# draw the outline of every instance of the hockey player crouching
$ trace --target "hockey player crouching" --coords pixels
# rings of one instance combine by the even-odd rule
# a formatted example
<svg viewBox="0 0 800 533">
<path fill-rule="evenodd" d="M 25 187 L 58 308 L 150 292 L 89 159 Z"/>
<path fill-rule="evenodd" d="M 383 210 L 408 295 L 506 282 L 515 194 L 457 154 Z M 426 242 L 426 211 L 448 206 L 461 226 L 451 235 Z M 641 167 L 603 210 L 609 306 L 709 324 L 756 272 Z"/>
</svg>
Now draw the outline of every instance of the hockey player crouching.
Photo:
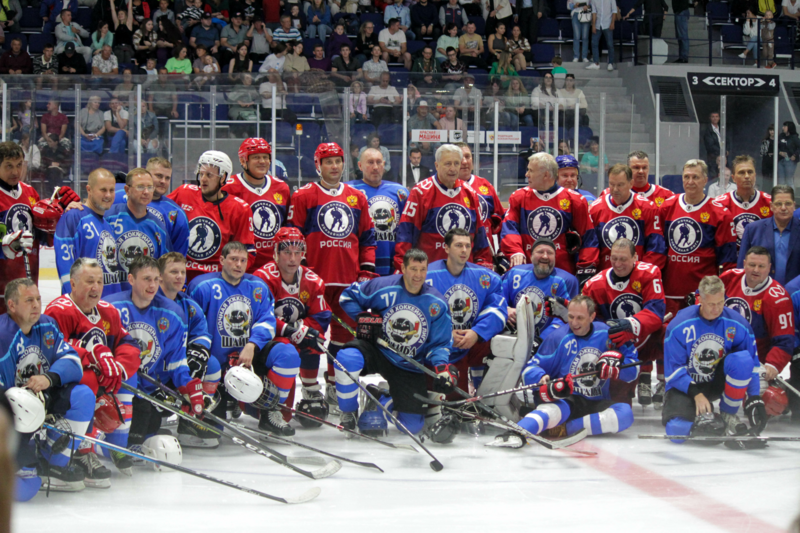
<svg viewBox="0 0 800 533">
<path fill-rule="evenodd" d="M 212 341 L 211 352 L 218 360 L 223 370 L 226 392 L 235 399 L 245 403 L 258 410 L 248 409 L 248 414 L 259 417 L 259 429 L 281 436 L 293 436 L 295 431 L 284 421 L 280 406 L 285 403 L 290 389 L 294 387 L 300 361 L 298 353 L 294 346 L 275 341 L 276 325 L 272 296 L 266 284 L 260 279 L 246 272 L 248 261 L 248 248 L 238 241 L 231 241 L 221 249 L 221 272 L 205 274 L 192 280 L 187 291 L 190 297 L 197 302 L 205 314 Z M 225 418 L 227 401 L 223 401 L 212 412 L 221 418 Z M 254 394 L 253 384 L 258 390 Z"/>
<path fill-rule="evenodd" d="M 569 328 L 561 328 L 548 337 L 524 370 L 522 376 L 524 385 L 539 384 L 540 388 L 535 396 L 536 408 L 519 421 L 520 426 L 534 434 L 564 425 L 558 433 L 570 435 L 585 428 L 590 435 L 621 432 L 633 424 L 633 414 L 629 404 L 610 401 L 609 380 L 618 379 L 628 382 L 636 381 L 639 367 L 619 368 L 623 365 L 637 361 L 637 351 L 631 342 L 627 343 L 616 349 L 608 334 L 608 326 L 600 322 L 594 322 L 596 315 L 595 302 L 590 298 L 580 294 L 569 303 L 568 312 Z M 491 446 L 518 448 L 525 444 L 524 438 L 512 431 L 496 437 Z M 572 379 L 573 375 L 597 370 L 599 374 Z"/>
<path fill-rule="evenodd" d="M 411 248 L 403 255 L 402 273 L 353 284 L 342 293 L 340 303 L 345 312 L 358 323 L 358 339 L 347 343 L 336 358 L 354 377 L 377 373 L 387 379 L 394 410 L 398 412 L 397 418 L 412 434 L 423 430 L 425 408 L 423 402 L 414 397 L 414 393 L 427 396 L 426 376 L 396 353 L 400 351 L 420 362 L 434 367 L 444 388 L 450 388 L 457 382 L 458 374 L 449 361 L 452 344 L 452 326 L 448 305 L 437 290 L 425 283 L 428 265 L 427 255 L 423 251 Z M 346 428 L 355 430 L 358 413 L 358 387 L 345 373 L 336 370 L 336 387 L 341 414 L 340 423 Z M 388 404 L 390 399 L 386 395 L 374 394 L 379 400 Z M 369 404 L 363 409 L 362 418 L 376 407 Z"/>
</svg>

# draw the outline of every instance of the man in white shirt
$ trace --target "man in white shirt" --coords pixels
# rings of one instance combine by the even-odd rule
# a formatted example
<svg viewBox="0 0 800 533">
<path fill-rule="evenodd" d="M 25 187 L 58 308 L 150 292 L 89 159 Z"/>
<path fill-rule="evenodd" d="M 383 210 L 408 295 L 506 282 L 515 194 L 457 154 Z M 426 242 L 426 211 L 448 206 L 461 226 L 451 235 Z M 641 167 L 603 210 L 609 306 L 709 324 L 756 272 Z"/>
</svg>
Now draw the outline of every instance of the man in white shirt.
<svg viewBox="0 0 800 533">
<path fill-rule="evenodd" d="M 282 73 L 283 71 L 287 49 L 287 45 L 282 42 L 277 42 L 275 45 L 273 54 L 269 55 L 259 68 L 259 72 L 275 72 Z"/>
<path fill-rule="evenodd" d="M 110 136 L 110 153 L 124 153 L 127 146 L 129 114 L 122 106 L 118 98 L 112 97 L 109 103 L 109 110 L 104 113 L 105 132 Z"/>
<path fill-rule="evenodd" d="M 410 71 L 412 61 L 411 56 L 407 51 L 407 42 L 405 33 L 400 28 L 400 22 L 398 18 L 389 19 L 389 25 L 380 32 L 378 38 L 379 43 L 382 53 L 382 59 L 387 63 L 391 61 L 398 62 L 402 61 L 406 69 Z"/>
<path fill-rule="evenodd" d="M 399 104 L 401 103 L 402 99 L 396 88 L 390 85 L 390 72 L 385 72 L 381 74 L 380 85 L 372 87 L 368 94 L 368 104 L 373 106 L 373 110 L 371 116 L 373 124 L 377 127 L 381 124 L 386 123 L 393 123 L 398 122 L 394 119 L 397 114 L 394 110 L 400 110 Z"/>
</svg>

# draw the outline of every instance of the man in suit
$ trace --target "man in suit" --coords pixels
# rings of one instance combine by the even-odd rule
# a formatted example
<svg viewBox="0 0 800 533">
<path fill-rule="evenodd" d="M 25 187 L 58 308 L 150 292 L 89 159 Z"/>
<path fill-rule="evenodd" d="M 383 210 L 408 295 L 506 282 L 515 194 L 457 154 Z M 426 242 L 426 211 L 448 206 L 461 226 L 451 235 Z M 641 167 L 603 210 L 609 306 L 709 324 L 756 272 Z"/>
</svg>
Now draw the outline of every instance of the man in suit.
<svg viewBox="0 0 800 533">
<path fill-rule="evenodd" d="M 751 246 L 763 246 L 770 252 L 772 267 L 770 274 L 774 279 L 784 286 L 800 274 L 800 218 L 794 215 L 795 207 L 795 201 L 793 188 L 785 185 L 774 186 L 771 192 L 772 199 L 770 207 L 773 217 L 753 222 L 747 225 L 742 238 L 737 267 L 742 269 L 746 252 Z"/>
<path fill-rule="evenodd" d="M 406 173 L 409 184 L 412 178 L 416 184 L 430 176 L 432 174 L 429 168 L 421 164 L 422 153 L 419 148 L 413 147 L 409 153 L 409 160 Z"/>
<path fill-rule="evenodd" d="M 702 135 L 702 140 L 706 153 L 705 161 L 708 165 L 710 178 L 716 178 L 719 174 L 719 165 L 716 158 L 721 155 L 721 138 L 720 115 L 718 111 L 714 111 L 709 114 L 709 123 L 706 127 Z M 731 139 L 729 134 L 726 134 L 726 158 L 730 154 L 731 148 Z"/>
</svg>

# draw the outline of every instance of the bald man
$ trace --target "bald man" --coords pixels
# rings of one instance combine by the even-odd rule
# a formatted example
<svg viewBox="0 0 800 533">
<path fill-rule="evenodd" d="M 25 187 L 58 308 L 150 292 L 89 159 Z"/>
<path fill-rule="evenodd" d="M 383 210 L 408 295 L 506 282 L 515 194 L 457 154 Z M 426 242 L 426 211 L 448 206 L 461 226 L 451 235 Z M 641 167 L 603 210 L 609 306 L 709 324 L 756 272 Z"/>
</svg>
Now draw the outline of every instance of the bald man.
<svg viewBox="0 0 800 533">
<path fill-rule="evenodd" d="M 115 192 L 115 179 L 113 174 L 104 168 L 98 168 L 89 174 L 86 190 L 87 196 L 84 204 L 72 204 L 57 224 L 54 242 L 57 269 L 62 288 L 62 295 L 72 292 L 69 277 L 70 268 L 75 260 L 80 257 L 95 259 L 102 265 L 104 282 L 103 298 L 120 291 L 120 284 L 123 279 L 123 274 L 116 260 L 116 246 L 112 228 L 104 218 L 104 214 L 113 204 Z"/>
</svg>

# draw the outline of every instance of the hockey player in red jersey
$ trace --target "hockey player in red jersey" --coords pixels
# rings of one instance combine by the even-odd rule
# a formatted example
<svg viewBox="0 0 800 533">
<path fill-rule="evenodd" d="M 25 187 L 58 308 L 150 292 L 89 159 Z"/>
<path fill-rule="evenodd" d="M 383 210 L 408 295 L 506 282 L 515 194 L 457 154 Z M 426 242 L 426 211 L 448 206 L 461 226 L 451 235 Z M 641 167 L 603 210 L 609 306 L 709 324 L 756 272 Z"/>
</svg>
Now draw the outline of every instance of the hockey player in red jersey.
<svg viewBox="0 0 800 533">
<path fill-rule="evenodd" d="M 419 248 L 427 254 L 429 262 L 447 258 L 444 248 L 444 236 L 452 227 L 460 227 L 468 231 L 473 238 L 473 251 L 469 261 L 492 269 L 493 259 L 480 209 L 480 198 L 477 192 L 459 178 L 462 166 L 463 156 L 462 148 L 451 144 L 443 144 L 436 152 L 436 174 L 418 183 L 411 191 L 399 224 L 393 264 L 396 271 L 400 271 L 405 253 L 412 248 Z"/>
<path fill-rule="evenodd" d="M 686 296 L 695 292 L 701 279 L 706 276 L 717 276 L 721 267 L 723 271 L 736 266 L 736 234 L 731 213 L 713 199 L 704 194 L 704 188 L 707 182 L 707 165 L 703 160 L 693 159 L 686 162 L 683 168 L 683 184 L 685 193 L 666 199 L 659 210 L 668 250 L 668 261 L 663 273 L 667 303 L 667 312 L 675 315 L 687 305 Z"/>
<path fill-rule="evenodd" d="M 747 250 L 744 260 L 744 268 L 725 271 L 720 277 L 724 284 L 726 297 L 725 306 L 733 309 L 740 313 L 751 325 L 756 338 L 758 356 L 761 364 L 765 366 L 765 381 L 769 382 L 777 376 L 791 360 L 794 349 L 795 337 L 793 307 L 790 295 L 778 282 L 770 277 L 771 261 L 769 250 L 760 246 L 755 246 Z"/>
<path fill-rule="evenodd" d="M 288 225 L 298 228 L 305 237 L 308 246 L 306 260 L 309 267 L 326 282 L 325 299 L 330 306 L 333 314 L 346 321 L 355 329 L 355 323 L 339 306 L 339 297 L 343 290 L 354 282 L 367 280 L 378 276 L 374 273 L 376 244 L 374 224 L 369 214 L 368 201 L 364 193 L 341 181 L 343 169 L 344 153 L 337 143 L 323 143 L 318 146 L 315 155 L 315 165 L 321 181 L 302 186 L 292 197 L 287 221 Z M 334 353 L 353 337 L 335 321 L 331 326 L 331 349 Z M 327 383 L 326 398 L 330 404 L 336 404 L 333 365 L 329 362 L 326 378 Z"/>
<path fill-rule="evenodd" d="M 740 155 L 733 159 L 733 174 L 732 178 L 737 187 L 736 191 L 728 192 L 716 198 L 716 202 L 728 209 L 731 213 L 736 231 L 737 253 L 738 254 L 745 228 L 750 223 L 761 219 L 768 218 L 772 215 L 770 207 L 771 201 L 771 196 L 756 189 L 756 172 L 754 159 L 748 155 Z"/>
<path fill-rule="evenodd" d="M 175 202 L 185 211 L 188 218 L 190 231 L 187 258 L 187 282 L 202 274 L 220 271 L 220 260 L 222 247 L 230 241 L 240 241 L 248 248 L 249 254 L 248 268 L 255 261 L 255 252 L 252 217 L 249 205 L 244 201 L 221 189 L 232 173 L 232 165 L 230 159 L 226 154 L 216 151 L 207 151 L 201 155 L 196 169 L 197 185 L 182 185 L 167 196 Z"/>
<path fill-rule="evenodd" d="M 324 400 L 317 378 L 320 364 L 321 349 L 325 342 L 324 336 L 331 319 L 331 311 L 325 300 L 325 282 L 307 267 L 300 265 L 306 254 L 305 239 L 297 228 L 285 227 L 279 230 L 274 240 L 274 260 L 256 271 L 255 275 L 265 281 L 275 300 L 274 309 L 276 320 L 276 340 L 290 342 L 297 347 L 300 357 L 300 376 L 303 398 L 297 406 L 297 410 L 325 419 L 328 414 L 328 407 Z M 300 416 L 299 421 L 305 427 L 318 427 L 318 424 Z M 286 404 L 290 406 L 294 404 L 294 388 L 291 388 Z"/>
<path fill-rule="evenodd" d="M 660 398 L 655 398 L 663 403 L 663 347 L 665 300 L 660 269 L 654 265 L 639 261 L 633 242 L 625 238 L 619 238 L 610 249 L 610 268 L 604 270 L 587 282 L 582 292 L 596 302 L 598 317 L 609 324 L 609 338 L 618 346 L 632 340 L 638 351 L 640 361 L 659 361 L 659 366 Z M 639 380 L 639 403 L 646 406 L 652 402 L 650 376 L 651 364 L 643 366 Z M 628 383 L 614 380 L 611 385 L 610 393 L 615 401 L 630 403 L 636 382 Z"/>
<path fill-rule="evenodd" d="M 473 158 L 470 146 L 465 142 L 453 143 L 462 150 L 462 160 L 458 178 L 472 188 L 479 195 L 479 209 L 480 215 L 483 220 L 487 238 L 491 247 L 495 249 L 492 235 L 499 235 L 505 210 L 493 185 L 486 179 L 473 174 Z"/>
<path fill-rule="evenodd" d="M 604 269 L 610 267 L 610 248 L 618 238 L 626 238 L 634 243 L 637 255 L 643 257 L 643 261 L 663 268 L 666 261 L 666 248 L 660 222 L 658 208 L 650 201 L 631 192 L 632 184 L 632 171 L 627 165 L 616 164 L 608 171 L 609 192 L 604 194 L 590 206 L 590 216 L 596 228 L 599 252 L 599 268 Z"/>
<path fill-rule="evenodd" d="M 582 284 L 596 273 L 598 261 L 597 237 L 589 212 L 587 201 L 580 194 L 557 185 L 558 164 L 553 157 L 545 153 L 538 153 L 530 156 L 526 176 L 529 185 L 514 192 L 510 198 L 501 233 L 501 250 L 510 259 L 512 267 L 524 263 L 528 260 L 533 242 L 537 239 L 545 237 L 554 241 L 557 247 L 556 266 L 575 275 Z M 572 231 L 577 232 L 581 240 L 576 264 L 568 249 L 567 234 Z"/>
<path fill-rule="evenodd" d="M 628 155 L 627 162 L 633 173 L 633 183 L 632 190 L 637 194 L 653 202 L 659 209 L 664 201 L 674 195 L 672 191 L 659 185 L 649 183 L 650 164 L 648 154 L 642 151 L 633 151 Z"/>
<path fill-rule="evenodd" d="M 253 229 L 256 253 L 255 261 L 248 267 L 248 273 L 252 273 L 273 259 L 273 240 L 278 231 L 285 223 L 290 197 L 290 188 L 285 182 L 268 174 L 272 151 L 268 142 L 261 138 L 247 138 L 240 146 L 238 154 L 243 172 L 229 177 L 222 190 L 248 203 L 252 212 Z"/>
</svg>

